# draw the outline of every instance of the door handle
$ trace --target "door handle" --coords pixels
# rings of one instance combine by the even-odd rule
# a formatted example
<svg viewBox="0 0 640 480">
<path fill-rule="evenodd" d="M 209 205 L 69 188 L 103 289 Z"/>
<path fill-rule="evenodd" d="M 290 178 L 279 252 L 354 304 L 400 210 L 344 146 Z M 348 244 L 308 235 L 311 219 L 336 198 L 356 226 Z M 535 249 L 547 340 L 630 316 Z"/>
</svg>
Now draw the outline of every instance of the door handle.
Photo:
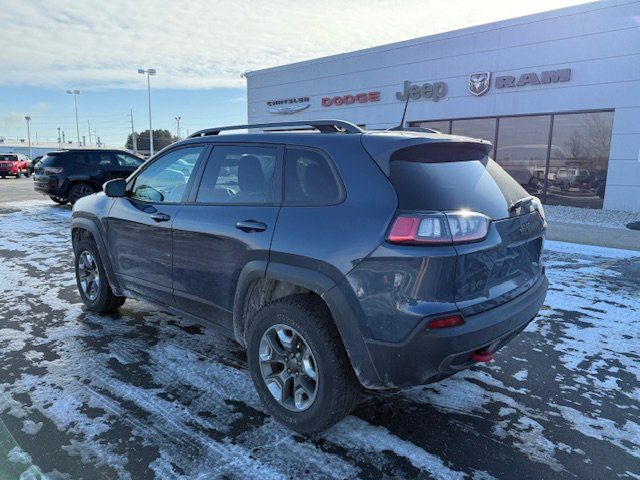
<svg viewBox="0 0 640 480">
<path fill-rule="evenodd" d="M 150 218 L 157 222 L 165 222 L 170 220 L 170 216 L 167 214 L 159 212 L 150 215 Z"/>
<path fill-rule="evenodd" d="M 252 220 L 248 220 L 242 221 L 236 223 L 235 227 L 246 232 L 257 231 L 255 232 L 264 231 L 267 229 L 267 225 L 265 223 L 259 222 Z"/>
</svg>

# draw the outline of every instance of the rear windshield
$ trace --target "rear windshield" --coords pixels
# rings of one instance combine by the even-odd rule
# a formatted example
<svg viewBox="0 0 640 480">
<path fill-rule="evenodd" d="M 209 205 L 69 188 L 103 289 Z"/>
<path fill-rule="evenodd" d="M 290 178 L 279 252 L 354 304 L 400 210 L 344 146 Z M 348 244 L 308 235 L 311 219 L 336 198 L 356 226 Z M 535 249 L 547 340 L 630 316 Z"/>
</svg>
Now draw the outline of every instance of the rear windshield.
<svg viewBox="0 0 640 480">
<path fill-rule="evenodd" d="M 17 156 L 15 155 L 0 155 L 0 161 L 17 161 Z"/>
<path fill-rule="evenodd" d="M 42 167 L 49 166 L 53 166 L 61 162 L 61 158 L 59 154 L 53 153 L 46 153 L 39 162 L 38 166 Z"/>
<path fill-rule="evenodd" d="M 529 195 L 513 178 L 483 152 L 472 148 L 447 144 L 438 145 L 418 145 L 399 150 L 392 155 L 390 165 L 390 179 L 398 194 L 399 208 L 403 210 L 430 210 L 445 211 L 466 209 L 482 213 L 494 219 L 509 217 L 509 205 Z"/>
</svg>

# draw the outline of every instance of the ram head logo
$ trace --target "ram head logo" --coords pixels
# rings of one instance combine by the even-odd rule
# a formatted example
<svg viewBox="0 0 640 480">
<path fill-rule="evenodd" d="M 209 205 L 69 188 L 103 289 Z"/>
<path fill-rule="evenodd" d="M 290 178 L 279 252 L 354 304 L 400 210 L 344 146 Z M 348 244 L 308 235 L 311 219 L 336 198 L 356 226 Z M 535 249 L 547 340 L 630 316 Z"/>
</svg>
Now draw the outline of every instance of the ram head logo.
<svg viewBox="0 0 640 480">
<path fill-rule="evenodd" d="M 485 72 L 481 73 L 474 73 L 469 76 L 469 91 L 474 95 L 479 96 L 484 94 L 490 89 L 490 84 L 491 72 Z"/>
</svg>

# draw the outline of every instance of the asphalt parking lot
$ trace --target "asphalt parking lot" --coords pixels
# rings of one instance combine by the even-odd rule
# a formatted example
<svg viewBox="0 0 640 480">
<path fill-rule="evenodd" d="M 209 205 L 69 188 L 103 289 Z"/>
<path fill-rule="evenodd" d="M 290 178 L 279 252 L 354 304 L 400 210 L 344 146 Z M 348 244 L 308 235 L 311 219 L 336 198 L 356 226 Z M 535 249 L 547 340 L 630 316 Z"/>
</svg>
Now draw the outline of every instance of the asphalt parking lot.
<svg viewBox="0 0 640 480">
<path fill-rule="evenodd" d="M 437 384 L 364 398 L 352 416 L 320 436 L 305 437 L 291 433 L 266 415 L 253 388 L 242 350 L 212 326 L 192 323 L 139 301 L 128 301 L 117 315 L 103 316 L 85 312 L 76 291 L 69 234 L 70 207 L 60 207 L 26 191 L 32 179 L 6 179 L 25 190 L 25 197 L 16 197 L 0 183 L 0 478 L 39 478 L 152 478 L 296 478 L 589 479 L 640 478 L 640 253 L 547 241 L 546 260 L 551 287 L 541 316 L 486 366 L 479 366 Z"/>
</svg>

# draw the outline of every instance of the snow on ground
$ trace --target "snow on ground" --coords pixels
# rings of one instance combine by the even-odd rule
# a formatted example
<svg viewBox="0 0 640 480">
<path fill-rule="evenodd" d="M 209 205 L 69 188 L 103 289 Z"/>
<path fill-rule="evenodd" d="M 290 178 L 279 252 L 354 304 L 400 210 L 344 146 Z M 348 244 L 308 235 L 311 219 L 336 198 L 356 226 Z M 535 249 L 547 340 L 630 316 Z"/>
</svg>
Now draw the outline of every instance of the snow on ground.
<svg viewBox="0 0 640 480">
<path fill-rule="evenodd" d="M 211 325 L 196 325 L 141 302 L 128 301 L 118 314 L 103 317 L 83 310 L 76 291 L 68 230 L 70 209 L 40 202 L 26 202 L 0 206 L 0 357 L 0 477 L 3 472 L 25 472 L 25 479 L 45 472 L 49 478 L 353 478 L 524 479 L 555 478 L 637 478 L 640 474 L 640 339 L 640 254 L 547 241 L 546 263 L 551 288 L 540 317 L 485 366 L 479 366 L 432 385 L 365 397 L 352 416 L 320 436 L 303 437 L 286 430 L 265 413 L 249 379 L 243 350 Z"/>
<path fill-rule="evenodd" d="M 640 221 L 640 214 L 637 212 L 631 212 L 614 210 L 594 209 L 582 208 L 558 205 L 544 205 L 547 220 L 552 223 L 557 222 L 583 224 L 614 228 L 625 228 L 628 223 Z"/>
</svg>

